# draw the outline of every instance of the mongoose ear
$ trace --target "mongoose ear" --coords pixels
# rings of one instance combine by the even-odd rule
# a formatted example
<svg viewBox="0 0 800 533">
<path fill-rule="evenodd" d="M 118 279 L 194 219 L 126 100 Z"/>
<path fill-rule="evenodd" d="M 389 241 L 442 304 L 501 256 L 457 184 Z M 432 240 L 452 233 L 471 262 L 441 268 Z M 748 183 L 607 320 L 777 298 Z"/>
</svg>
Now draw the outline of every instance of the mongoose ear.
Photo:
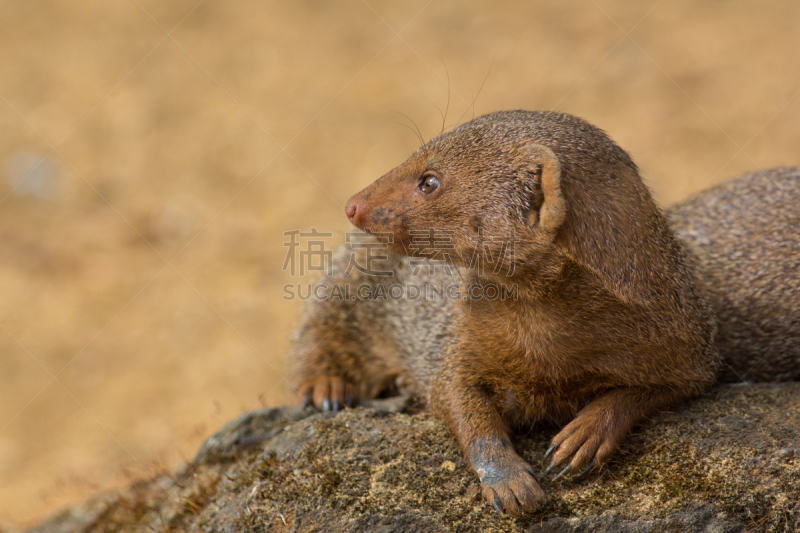
<svg viewBox="0 0 800 533">
<path fill-rule="evenodd" d="M 531 207 L 528 214 L 529 223 L 531 227 L 536 227 L 544 231 L 555 233 L 564 221 L 566 214 L 566 206 L 561 191 L 561 164 L 554 152 L 545 146 L 533 143 L 524 146 L 521 151 L 524 159 L 524 171 L 531 177 Z"/>
</svg>

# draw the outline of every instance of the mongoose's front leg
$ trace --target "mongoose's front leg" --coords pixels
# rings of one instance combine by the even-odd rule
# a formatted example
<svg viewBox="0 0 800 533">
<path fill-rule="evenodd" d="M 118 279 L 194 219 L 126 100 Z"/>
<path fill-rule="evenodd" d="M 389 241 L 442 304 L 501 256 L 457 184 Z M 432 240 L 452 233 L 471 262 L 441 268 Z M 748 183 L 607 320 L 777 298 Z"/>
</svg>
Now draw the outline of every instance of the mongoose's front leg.
<svg viewBox="0 0 800 533">
<path fill-rule="evenodd" d="M 311 302 L 307 307 L 293 350 L 291 380 L 304 406 L 313 405 L 325 411 L 337 411 L 353 405 L 359 400 L 372 398 L 381 386 L 386 364 L 370 357 L 369 340 L 359 333 L 362 328 L 369 328 L 372 324 L 359 313 L 358 306 L 370 303 L 329 298 Z M 327 279 L 322 282 L 333 286 L 339 280 Z"/>
<path fill-rule="evenodd" d="M 580 411 L 577 416 L 554 437 L 545 457 L 555 452 L 553 460 L 547 470 L 546 474 L 572 457 L 568 465 L 559 473 L 557 477 L 578 472 L 582 469 L 581 475 L 605 463 L 631 429 L 649 415 L 673 405 L 692 396 L 690 392 L 681 393 L 670 389 L 621 388 L 612 390 L 593 400 Z"/>
<path fill-rule="evenodd" d="M 325 375 L 300 384 L 299 391 L 303 407 L 307 406 L 314 405 L 326 411 L 337 411 L 346 406 L 352 407 L 355 400 L 355 394 L 353 385 L 345 381 L 340 376 Z"/>
<path fill-rule="evenodd" d="M 385 302 L 361 296 L 360 289 L 379 286 L 386 282 L 392 283 L 393 277 L 373 276 L 354 269 L 348 274 L 349 264 L 366 265 L 365 250 L 343 246 L 334 256 L 330 274 L 319 281 L 312 291 L 314 298 L 308 303 L 293 347 L 291 381 L 304 405 L 313 405 L 325 411 L 338 411 L 359 401 L 374 398 L 392 382 L 398 369 L 391 367 L 388 354 L 394 354 L 392 339 L 384 340 Z M 371 266 L 380 271 L 393 272 L 396 260 L 386 255 L 381 261 L 372 261 Z"/>
<path fill-rule="evenodd" d="M 501 513 L 517 514 L 537 509 L 545 500 L 545 494 L 539 485 L 532 468 L 514 451 L 503 423 L 486 392 L 479 387 L 460 382 L 457 377 L 454 384 L 439 397 L 438 405 L 450 429 L 457 438 L 473 468 L 480 478 L 484 496 Z"/>
<path fill-rule="evenodd" d="M 354 334 L 358 327 L 355 304 L 349 301 L 321 300 L 309 304 L 300 329 L 292 357 L 292 381 L 304 406 L 313 405 L 325 411 L 337 411 L 347 406 L 352 406 L 359 396 L 355 386 L 364 385 L 368 381 L 365 377 L 363 358 L 362 354 L 366 351 L 358 336 Z"/>
</svg>

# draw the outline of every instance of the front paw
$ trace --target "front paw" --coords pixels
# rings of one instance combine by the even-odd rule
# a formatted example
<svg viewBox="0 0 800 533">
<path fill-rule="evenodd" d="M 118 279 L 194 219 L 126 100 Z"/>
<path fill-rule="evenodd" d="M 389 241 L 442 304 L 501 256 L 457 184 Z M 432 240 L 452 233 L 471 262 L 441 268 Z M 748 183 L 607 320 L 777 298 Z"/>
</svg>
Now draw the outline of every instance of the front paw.
<svg viewBox="0 0 800 533">
<path fill-rule="evenodd" d="M 546 496 L 540 486 L 530 465 L 515 453 L 508 439 L 503 437 L 490 437 L 475 442 L 470 448 L 470 462 L 482 481 L 484 495 L 499 513 L 516 515 L 535 510 L 545 502 Z"/>
<path fill-rule="evenodd" d="M 544 474 L 548 474 L 556 468 L 563 466 L 554 479 L 577 474 L 575 478 L 580 479 L 594 469 L 601 467 L 618 447 L 628 432 L 631 424 L 628 420 L 617 420 L 613 413 L 604 412 L 590 404 L 571 422 L 566 426 L 552 439 L 551 444 L 545 455 L 546 460 L 551 454 L 554 458 Z"/>
<path fill-rule="evenodd" d="M 312 405 L 324 411 L 338 411 L 346 407 L 352 407 L 355 401 L 354 388 L 351 384 L 338 377 L 330 376 L 322 376 L 315 379 L 304 382 L 300 387 L 300 392 L 302 404 L 305 407 Z"/>
</svg>

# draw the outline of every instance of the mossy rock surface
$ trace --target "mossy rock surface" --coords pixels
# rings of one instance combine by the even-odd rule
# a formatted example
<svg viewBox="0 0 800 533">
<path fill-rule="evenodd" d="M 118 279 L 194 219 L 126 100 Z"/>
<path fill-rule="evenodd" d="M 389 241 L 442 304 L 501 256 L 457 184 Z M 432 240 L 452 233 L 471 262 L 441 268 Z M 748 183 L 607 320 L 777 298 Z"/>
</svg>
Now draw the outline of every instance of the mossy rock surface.
<svg viewBox="0 0 800 533">
<path fill-rule="evenodd" d="M 172 472 L 93 499 L 68 510 L 32 530 L 37 532 L 96 531 L 321 531 L 433 532 L 509 531 L 544 532 L 600 531 L 667 532 L 800 531 L 800 383 L 720 386 L 699 399 L 655 417 L 632 434 L 604 469 L 577 483 L 555 482 L 539 476 L 550 502 L 536 514 L 522 518 L 500 516 L 483 501 L 479 484 L 453 439 L 439 421 L 424 412 L 409 413 L 403 401 L 396 399 L 331 415 L 289 407 L 252 412 L 227 425 L 204 445 L 195 461 Z M 535 428 L 530 434 L 516 437 L 515 447 L 539 472 L 545 470 L 541 459 L 556 428 Z"/>
</svg>

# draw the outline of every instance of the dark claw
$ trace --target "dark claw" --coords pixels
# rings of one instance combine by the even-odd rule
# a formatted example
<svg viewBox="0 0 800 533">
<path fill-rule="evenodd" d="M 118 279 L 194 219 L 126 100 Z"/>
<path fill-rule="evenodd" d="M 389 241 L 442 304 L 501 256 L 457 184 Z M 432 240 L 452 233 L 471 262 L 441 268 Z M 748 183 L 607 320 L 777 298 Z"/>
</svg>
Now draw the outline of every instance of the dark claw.
<svg viewBox="0 0 800 533">
<path fill-rule="evenodd" d="M 593 458 L 590 462 L 588 466 L 574 479 L 577 481 L 582 479 L 594 468 L 595 464 L 595 459 Z"/>
<path fill-rule="evenodd" d="M 545 454 L 544 457 L 544 459 L 546 459 L 554 452 L 557 447 L 557 444 L 553 443 L 548 449 Z"/>
<path fill-rule="evenodd" d="M 352 408 L 354 403 L 352 395 L 348 395 L 346 398 L 346 406 Z"/>
<path fill-rule="evenodd" d="M 340 409 L 340 403 L 338 399 L 334 399 L 333 402 L 333 411 L 339 411 Z"/>
<path fill-rule="evenodd" d="M 558 462 L 555 460 L 553 460 L 546 470 L 544 474 L 547 475 L 558 465 Z"/>
<path fill-rule="evenodd" d="M 330 399 L 327 398 L 323 400 L 323 410 L 325 411 L 329 411 L 331 410 L 331 406 Z"/>
<path fill-rule="evenodd" d="M 572 465 L 570 464 L 565 468 L 557 475 L 553 478 L 553 481 L 555 481 L 570 473 L 572 470 Z"/>
<path fill-rule="evenodd" d="M 304 409 L 309 407 L 313 405 L 313 401 L 312 396 L 308 395 L 307 396 L 303 396 L 301 405 Z"/>
<path fill-rule="evenodd" d="M 498 513 L 503 514 L 505 514 L 503 509 L 500 505 L 499 501 L 497 500 L 496 499 L 493 503 L 494 508 L 496 509 Z"/>
<path fill-rule="evenodd" d="M 539 481 L 536 475 L 532 469 L 531 468 L 527 468 L 527 472 L 532 476 L 534 480 L 538 482 Z"/>
</svg>

